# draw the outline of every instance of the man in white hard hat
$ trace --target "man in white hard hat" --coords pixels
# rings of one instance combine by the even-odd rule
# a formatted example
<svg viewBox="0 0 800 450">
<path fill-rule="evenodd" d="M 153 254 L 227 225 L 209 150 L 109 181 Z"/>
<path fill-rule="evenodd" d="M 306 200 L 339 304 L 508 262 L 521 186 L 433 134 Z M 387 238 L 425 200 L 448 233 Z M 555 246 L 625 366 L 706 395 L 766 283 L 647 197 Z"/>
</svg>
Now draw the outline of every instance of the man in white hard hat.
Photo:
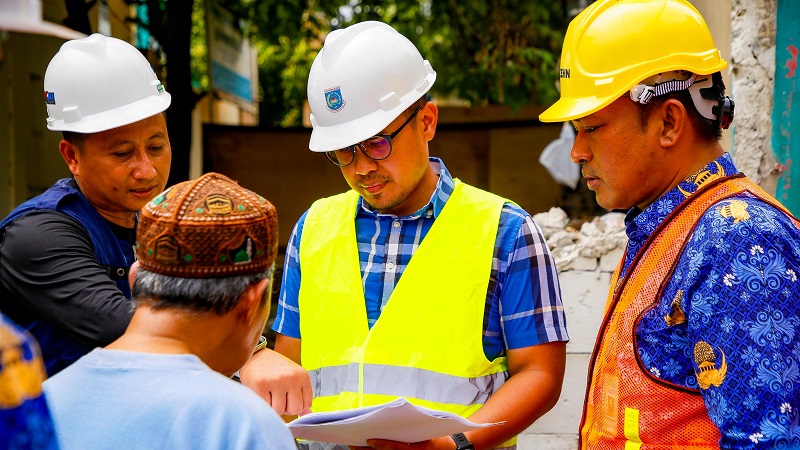
<svg viewBox="0 0 800 450">
<path fill-rule="evenodd" d="M 733 101 L 726 96 L 720 71 L 726 68 L 703 17 L 687 0 L 600 0 L 572 20 L 565 38 L 560 66 L 561 98 L 539 117 L 544 121 L 571 121 L 577 131 L 571 154 L 601 206 L 608 209 L 627 209 L 626 227 L 629 243 L 611 283 L 612 291 L 590 366 L 590 377 L 580 434 L 580 449 L 753 449 L 800 448 L 797 423 L 800 418 L 800 332 L 800 224 L 778 202 L 737 170 L 731 157 L 720 145 L 721 130 L 733 120 Z"/>
<path fill-rule="evenodd" d="M 145 204 L 164 189 L 170 169 L 171 153 L 164 113 L 170 103 L 170 97 L 144 57 L 136 48 L 121 40 L 97 34 L 66 42 L 48 64 L 44 81 L 44 100 L 48 111 L 47 128 L 64 133 L 58 148 L 73 176 L 59 181 L 42 194 L 20 205 L 0 223 L 0 309 L 10 318 L 30 331 L 39 342 L 48 374 L 53 375 L 95 347 L 106 345 L 121 335 L 132 316 L 128 270 L 136 258 L 134 249 L 137 213 Z"/>
<path fill-rule="evenodd" d="M 298 222 L 290 239 L 274 328 L 277 334 L 275 349 L 309 371 L 313 393 L 312 412 L 322 412 L 378 404 L 401 397 L 421 406 L 456 413 L 478 423 L 499 422 L 503 424 L 461 434 L 439 437 L 418 446 L 445 449 L 515 447 L 516 435 L 555 405 L 560 392 L 564 370 L 567 334 L 555 266 L 543 236 L 529 214 L 512 202 L 454 179 L 440 159 L 429 156 L 428 143 L 435 136 L 438 108 L 425 97 L 437 75 L 408 39 L 381 22 L 364 22 L 330 33 L 310 70 L 308 92 L 313 128 L 309 149 L 322 153 L 339 168 L 352 190 L 314 203 Z M 291 414 L 307 408 L 305 392 L 276 392 L 274 355 L 262 351 L 241 372 L 242 381 Z M 379 448 L 391 442 L 371 440 L 369 444 Z"/>
</svg>

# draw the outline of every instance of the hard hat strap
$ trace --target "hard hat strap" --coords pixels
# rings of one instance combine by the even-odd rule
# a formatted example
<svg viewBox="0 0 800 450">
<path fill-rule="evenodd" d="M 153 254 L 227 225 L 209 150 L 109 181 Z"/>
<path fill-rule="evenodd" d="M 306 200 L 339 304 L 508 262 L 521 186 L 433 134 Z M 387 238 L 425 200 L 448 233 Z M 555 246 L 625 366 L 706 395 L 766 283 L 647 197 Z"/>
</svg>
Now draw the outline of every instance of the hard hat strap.
<svg viewBox="0 0 800 450">
<path fill-rule="evenodd" d="M 697 78 L 697 74 L 693 74 L 690 78 L 683 80 L 672 80 L 660 83 L 656 83 L 652 86 L 644 84 L 639 84 L 631 88 L 630 94 L 632 101 L 644 104 L 649 103 L 653 97 L 664 95 L 668 93 L 680 90 L 685 90 L 692 86 Z"/>
<path fill-rule="evenodd" d="M 721 99 L 705 98 L 701 91 L 709 89 L 713 86 L 712 76 L 693 74 L 685 80 L 674 79 L 662 82 L 654 82 L 652 86 L 643 83 L 635 86 L 630 90 L 630 97 L 635 103 L 648 104 L 654 97 L 681 90 L 688 90 L 690 94 L 695 107 L 700 114 L 708 120 L 716 122 L 720 128 L 728 128 L 733 118 L 733 102 L 728 96 Z M 656 80 L 674 74 L 674 72 L 657 75 Z"/>
</svg>

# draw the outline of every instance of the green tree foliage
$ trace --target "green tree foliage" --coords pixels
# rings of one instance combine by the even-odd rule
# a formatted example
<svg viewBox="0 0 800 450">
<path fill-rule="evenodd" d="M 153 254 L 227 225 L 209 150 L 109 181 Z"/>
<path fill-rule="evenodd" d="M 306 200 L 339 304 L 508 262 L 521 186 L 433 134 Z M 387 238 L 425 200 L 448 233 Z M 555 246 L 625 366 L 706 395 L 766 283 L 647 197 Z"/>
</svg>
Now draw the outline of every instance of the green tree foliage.
<svg viewBox="0 0 800 450">
<path fill-rule="evenodd" d="M 285 126 L 300 126 L 308 71 L 328 32 L 363 20 L 379 20 L 390 24 L 413 42 L 439 74 L 431 93 L 436 99 L 465 101 L 472 105 L 505 105 L 515 108 L 530 104 L 545 104 L 556 100 L 557 64 L 567 20 L 563 0 L 495 0 L 491 2 L 455 0 L 379 0 L 375 1 L 347 0 L 216 0 L 242 20 L 244 30 L 258 49 L 261 92 L 261 123 Z"/>
</svg>

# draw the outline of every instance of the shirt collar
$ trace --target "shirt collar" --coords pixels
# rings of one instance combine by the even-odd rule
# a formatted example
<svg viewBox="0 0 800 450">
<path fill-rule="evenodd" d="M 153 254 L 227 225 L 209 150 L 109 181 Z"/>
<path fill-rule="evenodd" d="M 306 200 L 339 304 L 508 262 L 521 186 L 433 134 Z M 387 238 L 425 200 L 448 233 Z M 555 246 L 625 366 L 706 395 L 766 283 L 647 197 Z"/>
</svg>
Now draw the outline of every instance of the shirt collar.
<svg viewBox="0 0 800 450">
<path fill-rule="evenodd" d="M 454 180 L 441 159 L 436 157 L 428 157 L 434 171 L 439 177 L 436 187 L 428 203 L 421 208 L 416 212 L 406 216 L 401 219 L 416 219 L 423 216 L 436 218 L 441 212 L 454 189 Z M 375 212 L 368 203 L 364 201 L 363 197 L 359 197 L 359 208 L 357 208 L 358 214 L 365 214 L 375 216 L 384 216 L 397 217 L 393 215 Z"/>
<path fill-rule="evenodd" d="M 687 178 L 650 205 L 644 211 L 635 206 L 627 212 L 625 220 L 626 226 L 626 232 L 631 242 L 644 241 L 667 216 L 702 185 L 716 178 L 733 175 L 738 173 L 730 154 L 726 152 L 721 156 Z"/>
</svg>

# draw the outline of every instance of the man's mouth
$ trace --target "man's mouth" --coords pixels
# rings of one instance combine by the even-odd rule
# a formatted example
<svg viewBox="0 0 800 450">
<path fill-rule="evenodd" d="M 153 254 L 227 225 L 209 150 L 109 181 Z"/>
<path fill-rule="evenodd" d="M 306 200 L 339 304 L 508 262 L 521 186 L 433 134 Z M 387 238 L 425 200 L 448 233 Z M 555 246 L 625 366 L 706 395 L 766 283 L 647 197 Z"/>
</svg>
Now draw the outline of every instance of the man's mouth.
<svg viewBox="0 0 800 450">
<path fill-rule="evenodd" d="M 362 183 L 360 185 L 364 190 L 370 194 L 376 194 L 381 191 L 387 182 L 385 181 L 376 182 Z"/>
<path fill-rule="evenodd" d="M 149 196 L 154 194 L 157 187 L 158 186 L 153 186 L 136 189 L 131 189 L 131 192 L 135 195 L 139 197 L 144 197 Z"/>
</svg>

